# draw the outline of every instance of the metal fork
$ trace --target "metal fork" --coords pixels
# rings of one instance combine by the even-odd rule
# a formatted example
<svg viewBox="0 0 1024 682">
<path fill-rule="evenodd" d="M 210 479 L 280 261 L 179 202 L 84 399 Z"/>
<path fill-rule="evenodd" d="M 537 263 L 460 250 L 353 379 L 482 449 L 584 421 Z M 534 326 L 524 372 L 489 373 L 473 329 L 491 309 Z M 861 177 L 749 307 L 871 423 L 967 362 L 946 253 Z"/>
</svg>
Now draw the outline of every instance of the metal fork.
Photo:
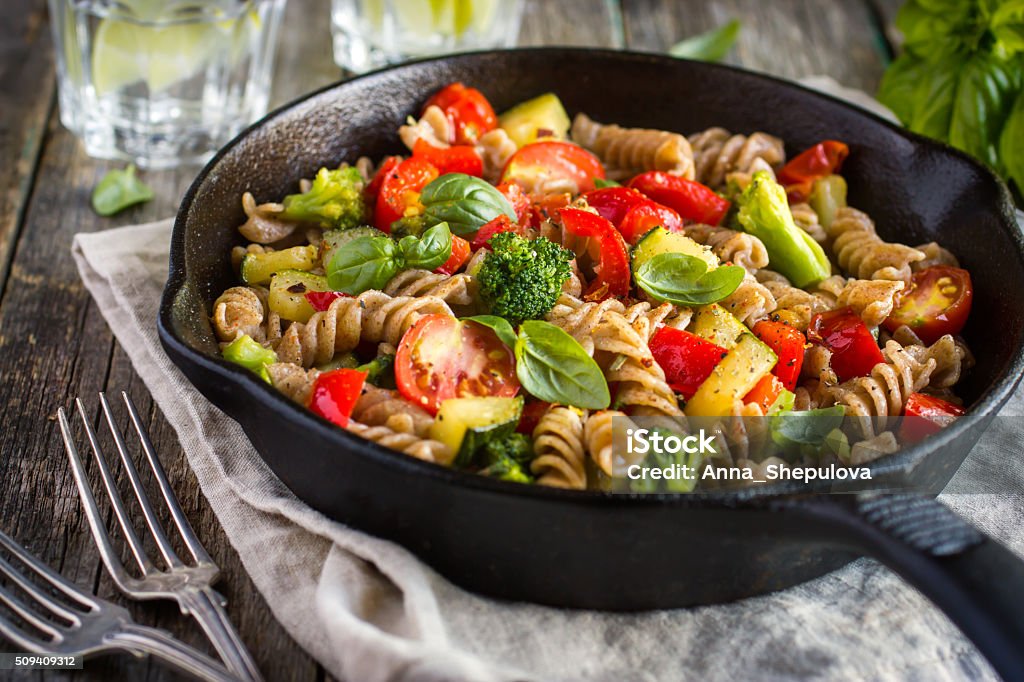
<svg viewBox="0 0 1024 682">
<path fill-rule="evenodd" d="M 117 586 L 131 598 L 143 600 L 164 598 L 176 600 L 182 612 L 196 619 L 230 671 L 245 680 L 257 681 L 262 679 L 257 666 L 229 620 L 224 607 L 227 601 L 210 586 L 218 576 L 219 570 L 200 543 L 179 505 L 136 409 L 126 392 L 121 392 L 131 421 L 171 517 L 194 562 L 189 566 L 179 558 L 167 537 L 144 489 L 137 470 L 128 452 L 104 394 L 99 394 L 102 410 L 146 523 L 167 568 L 160 568 L 151 561 L 135 531 L 80 399 L 76 399 L 75 404 L 97 463 L 104 487 L 133 557 L 141 573 L 141 579 L 130 575 L 116 553 L 86 476 L 84 464 L 74 444 L 64 408 L 57 410 L 60 427 L 88 522 L 103 561 Z"/>
<path fill-rule="evenodd" d="M 0 557 L 0 573 L 10 581 L 11 586 L 0 586 L 0 602 L 21 619 L 21 625 L 0 614 L 0 633 L 25 650 L 41 654 L 86 657 L 109 651 L 124 651 L 138 656 L 150 654 L 182 671 L 211 682 L 234 682 L 238 679 L 218 662 L 174 638 L 167 632 L 135 623 L 124 608 L 85 592 L 59 575 L 1 531 L 0 545 L 23 565 L 27 571 L 20 570 L 5 557 Z M 32 574 L 45 583 L 46 587 L 31 579 Z M 20 597 L 11 589 L 13 585 L 19 588 Z M 62 595 L 66 599 L 58 599 L 52 592 Z"/>
</svg>

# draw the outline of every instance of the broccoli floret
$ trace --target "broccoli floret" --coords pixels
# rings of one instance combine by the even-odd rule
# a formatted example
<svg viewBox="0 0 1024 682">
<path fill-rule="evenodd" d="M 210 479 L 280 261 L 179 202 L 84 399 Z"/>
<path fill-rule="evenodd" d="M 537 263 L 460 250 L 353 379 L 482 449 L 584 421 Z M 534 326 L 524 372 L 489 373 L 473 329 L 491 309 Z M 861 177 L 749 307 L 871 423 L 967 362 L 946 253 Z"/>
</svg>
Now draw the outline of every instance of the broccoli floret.
<svg viewBox="0 0 1024 682">
<path fill-rule="evenodd" d="M 405 216 L 393 222 L 390 228 L 392 237 L 399 238 L 406 236 L 412 236 L 419 237 L 427 229 L 437 223 L 423 214 L 415 214 L 417 215 Z"/>
<path fill-rule="evenodd" d="M 352 228 L 367 222 L 369 212 L 363 195 L 364 181 L 356 167 L 343 167 L 336 170 L 320 169 L 308 192 L 289 195 L 283 200 L 284 210 L 280 215 L 284 219 L 307 222 L 316 222 L 339 228 Z"/>
<path fill-rule="evenodd" d="M 394 355 L 389 354 L 379 356 L 373 360 L 357 367 L 357 370 L 367 372 L 366 382 L 380 388 L 391 389 L 396 388 L 394 372 Z"/>
<path fill-rule="evenodd" d="M 527 319 L 539 319 L 552 309 L 560 294 L 562 286 L 571 274 L 570 262 L 574 256 L 571 252 L 543 237 L 531 241 L 513 232 L 504 232 L 496 235 L 487 242 L 494 249 L 485 258 L 477 274 L 481 296 L 493 314 L 503 317 L 515 324 Z"/>
<path fill-rule="evenodd" d="M 503 480 L 522 483 L 531 483 L 534 479 L 528 472 L 526 466 L 533 457 L 532 442 L 525 434 L 515 433 L 507 438 L 488 442 L 484 447 L 480 455 L 482 462 L 486 465 L 479 473 Z"/>
</svg>

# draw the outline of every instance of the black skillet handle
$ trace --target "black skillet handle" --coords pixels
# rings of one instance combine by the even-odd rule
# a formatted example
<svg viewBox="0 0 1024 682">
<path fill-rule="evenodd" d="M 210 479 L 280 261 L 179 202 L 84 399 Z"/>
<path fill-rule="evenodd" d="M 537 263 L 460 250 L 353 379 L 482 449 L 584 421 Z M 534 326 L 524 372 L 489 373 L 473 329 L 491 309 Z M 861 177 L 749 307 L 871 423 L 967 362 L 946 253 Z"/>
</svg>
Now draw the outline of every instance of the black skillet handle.
<svg viewBox="0 0 1024 682">
<path fill-rule="evenodd" d="M 830 539 L 850 544 L 888 566 L 924 594 L 946 614 L 977 647 L 1005 680 L 1024 680 L 1024 561 L 1001 544 L 986 536 L 939 502 L 916 494 L 873 494 L 831 495 L 781 503 L 791 511 L 801 509 L 826 527 L 843 536 Z"/>
</svg>

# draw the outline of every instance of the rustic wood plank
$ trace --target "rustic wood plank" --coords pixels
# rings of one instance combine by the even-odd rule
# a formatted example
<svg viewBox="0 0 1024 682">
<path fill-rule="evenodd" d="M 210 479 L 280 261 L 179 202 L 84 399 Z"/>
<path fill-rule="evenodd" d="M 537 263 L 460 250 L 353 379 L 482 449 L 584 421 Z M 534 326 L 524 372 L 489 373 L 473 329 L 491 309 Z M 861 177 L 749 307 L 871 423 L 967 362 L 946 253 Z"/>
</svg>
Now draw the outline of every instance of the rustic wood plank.
<svg viewBox="0 0 1024 682">
<path fill-rule="evenodd" d="M 526 0 L 518 42 L 519 46 L 559 45 L 620 48 L 624 46 L 623 19 L 619 0 L 562 0 L 558 2 L 547 0 Z"/>
<path fill-rule="evenodd" d="M 25 205 L 30 191 L 33 175 L 38 159 L 49 113 L 54 101 L 54 68 L 45 0 L 5 0 L 4 21 L 0 22 L 0 112 L 0 157 L 5 161 L 0 167 L 0 279 L 0 293 L 6 279 Z"/>
<path fill-rule="evenodd" d="M 680 40 L 718 26 L 734 18 L 740 19 L 743 26 L 736 46 L 726 62 L 788 78 L 797 78 L 813 75 L 828 75 L 845 85 L 873 92 L 881 76 L 884 58 L 868 7 L 861 1 L 823 3 L 819 0 L 681 0 L 670 2 L 655 0 L 623 0 L 627 44 L 631 49 L 663 51 Z"/>
</svg>

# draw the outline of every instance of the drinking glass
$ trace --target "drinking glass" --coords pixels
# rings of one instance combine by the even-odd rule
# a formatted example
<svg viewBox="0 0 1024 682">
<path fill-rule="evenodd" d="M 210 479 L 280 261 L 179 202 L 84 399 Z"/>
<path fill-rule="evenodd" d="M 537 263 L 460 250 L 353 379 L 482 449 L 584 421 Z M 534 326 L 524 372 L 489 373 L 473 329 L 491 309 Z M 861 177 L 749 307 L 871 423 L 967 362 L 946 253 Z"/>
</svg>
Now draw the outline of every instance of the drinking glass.
<svg viewBox="0 0 1024 682">
<path fill-rule="evenodd" d="M 443 53 L 512 46 L 516 40 L 522 13 L 523 0 L 332 0 L 331 22 L 335 61 L 341 67 L 358 73 L 406 59 Z"/>
<path fill-rule="evenodd" d="M 201 162 L 267 110 L 277 30 L 286 0 L 192 0 L 173 2 L 162 0 L 49 0 L 57 59 L 60 113 L 63 124 L 82 139 L 87 153 L 94 157 L 129 160 L 144 168 L 162 168 Z"/>
</svg>

